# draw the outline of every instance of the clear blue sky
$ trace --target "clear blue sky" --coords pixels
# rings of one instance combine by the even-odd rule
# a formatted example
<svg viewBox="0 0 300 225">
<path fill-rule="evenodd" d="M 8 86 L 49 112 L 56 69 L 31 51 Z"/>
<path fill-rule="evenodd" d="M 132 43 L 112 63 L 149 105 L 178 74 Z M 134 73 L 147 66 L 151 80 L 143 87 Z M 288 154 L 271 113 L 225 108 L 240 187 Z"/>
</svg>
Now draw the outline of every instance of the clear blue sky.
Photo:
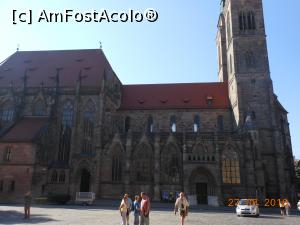
<svg viewBox="0 0 300 225">
<path fill-rule="evenodd" d="M 202 82 L 217 81 L 217 52 L 215 41 L 220 0 L 138 0 L 80 0 L 46 0 L 42 1 L 38 0 L 2 0 L 0 4 L 0 22 L 1 26 L 0 41 L 0 62 L 16 51 L 18 42 L 21 50 L 41 50 L 98 48 L 100 40 L 103 45 L 104 52 L 123 84 L 140 83 Z M 271 74 L 275 92 L 284 106 L 289 112 L 289 117 L 294 153 L 300 159 L 300 111 L 299 102 L 300 90 L 299 86 L 300 82 L 299 66 L 300 62 L 300 46 L 299 42 L 300 34 L 299 16 L 300 0 L 264 0 L 264 8 Z M 27 10 L 31 9 L 36 17 L 42 9 L 58 12 L 68 9 L 82 11 L 95 9 L 99 10 L 103 8 L 110 10 L 123 10 L 134 9 L 143 11 L 147 8 L 155 8 L 160 16 L 156 23 L 63 23 L 59 24 L 51 23 L 36 23 L 32 25 L 20 24 L 12 25 L 12 10 Z"/>
</svg>

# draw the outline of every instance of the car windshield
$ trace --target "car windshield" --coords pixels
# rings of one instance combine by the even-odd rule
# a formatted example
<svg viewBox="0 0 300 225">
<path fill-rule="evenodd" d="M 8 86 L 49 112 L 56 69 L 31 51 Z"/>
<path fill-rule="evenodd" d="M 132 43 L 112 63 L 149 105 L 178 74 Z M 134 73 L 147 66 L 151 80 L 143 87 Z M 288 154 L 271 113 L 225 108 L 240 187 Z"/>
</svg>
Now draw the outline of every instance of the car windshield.
<svg viewBox="0 0 300 225">
<path fill-rule="evenodd" d="M 248 205 L 249 203 L 250 202 L 246 199 L 242 199 L 239 201 L 239 205 Z"/>
</svg>

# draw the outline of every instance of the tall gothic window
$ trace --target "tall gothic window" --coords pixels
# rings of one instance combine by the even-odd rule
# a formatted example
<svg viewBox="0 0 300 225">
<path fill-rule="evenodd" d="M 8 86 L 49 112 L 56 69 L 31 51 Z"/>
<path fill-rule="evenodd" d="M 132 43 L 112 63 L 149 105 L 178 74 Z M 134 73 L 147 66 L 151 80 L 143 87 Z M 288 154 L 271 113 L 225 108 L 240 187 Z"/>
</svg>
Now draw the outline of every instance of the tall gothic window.
<svg viewBox="0 0 300 225">
<path fill-rule="evenodd" d="M 218 131 L 222 132 L 223 130 L 224 132 L 224 117 L 220 115 L 220 116 L 217 117 L 217 127 Z"/>
<path fill-rule="evenodd" d="M 239 27 L 241 31 L 250 30 L 255 30 L 256 28 L 256 26 L 255 15 L 253 11 L 248 11 L 250 12 L 241 11 L 239 15 Z"/>
<path fill-rule="evenodd" d="M 181 167 L 182 169 L 181 162 L 182 158 L 180 151 L 173 145 L 168 145 L 163 151 L 161 155 L 161 179 L 164 183 L 173 184 L 179 184 L 181 179 Z"/>
<path fill-rule="evenodd" d="M 65 181 L 65 171 L 61 171 L 59 174 L 59 180 L 58 178 L 59 183 L 64 183 Z"/>
<path fill-rule="evenodd" d="M 7 147 L 4 152 L 4 156 L 3 161 L 9 162 L 11 160 L 12 154 L 12 147 Z"/>
<path fill-rule="evenodd" d="M 239 17 L 239 26 L 240 30 L 246 30 L 247 29 L 246 26 L 246 16 L 244 12 L 242 12 L 244 11 L 240 12 Z"/>
<path fill-rule="evenodd" d="M 4 122 L 8 122 L 13 120 L 15 112 L 15 109 L 12 103 L 8 101 L 6 102 L 2 105 L 2 106 L 0 110 L 1 121 Z"/>
<path fill-rule="evenodd" d="M 94 130 L 95 112 L 95 107 L 93 102 L 89 101 L 86 106 L 85 109 L 83 117 L 83 140 L 82 152 L 85 153 L 92 153 L 93 145 Z"/>
<path fill-rule="evenodd" d="M 58 156 L 58 160 L 62 162 L 68 162 L 69 158 L 69 154 L 71 145 L 72 123 L 73 125 L 73 105 L 71 101 L 67 101 L 64 105 L 62 113 L 61 124 L 60 136 L 59 149 Z"/>
<path fill-rule="evenodd" d="M 256 28 L 256 25 L 254 12 L 250 11 L 250 13 L 249 11 L 247 16 L 248 22 L 248 29 L 253 30 L 257 29 Z"/>
<path fill-rule="evenodd" d="M 255 65 L 255 57 L 252 51 L 247 51 L 245 54 L 245 60 L 247 68 L 253 68 Z"/>
<path fill-rule="evenodd" d="M 170 121 L 170 128 L 172 133 L 176 133 L 177 128 L 176 123 L 176 118 L 173 114 L 173 116 L 171 116 Z"/>
<path fill-rule="evenodd" d="M 51 176 L 51 181 L 52 183 L 56 183 L 58 178 L 58 174 L 56 170 L 54 171 L 53 172 Z"/>
<path fill-rule="evenodd" d="M 199 115 L 195 115 L 194 119 L 193 130 L 196 134 L 198 132 L 200 131 L 200 116 Z"/>
<path fill-rule="evenodd" d="M 36 101 L 33 107 L 33 115 L 36 116 L 45 116 L 46 114 L 46 107 L 43 101 L 42 100 L 38 100 L 37 103 Z"/>
<path fill-rule="evenodd" d="M 154 178 L 153 172 L 154 170 L 153 157 L 153 153 L 152 149 L 148 146 L 147 146 L 143 144 L 138 146 L 134 154 L 134 164 L 133 169 L 134 177 L 137 182 L 146 182 L 144 183 L 152 182 Z"/>
<path fill-rule="evenodd" d="M 148 117 L 147 126 L 147 130 L 149 133 L 153 133 L 154 130 L 153 117 L 151 116 Z"/>
<path fill-rule="evenodd" d="M 223 183 L 230 184 L 240 184 L 240 171 L 239 160 L 237 154 L 234 152 L 233 151 L 231 152 L 227 150 L 222 155 L 222 173 Z"/>
<path fill-rule="evenodd" d="M 124 126 L 125 129 L 126 134 L 129 130 L 130 128 L 130 117 L 127 116 L 125 119 L 125 128 Z"/>
<path fill-rule="evenodd" d="M 13 192 L 15 189 L 15 182 L 13 179 L 10 183 L 9 190 L 11 192 Z"/>
<path fill-rule="evenodd" d="M 112 181 L 121 181 L 122 179 L 122 164 L 121 157 L 118 155 L 114 155 L 112 158 Z"/>
<path fill-rule="evenodd" d="M 122 153 L 122 149 L 119 147 L 115 147 L 112 152 L 112 156 L 111 161 L 112 159 L 112 181 L 122 181 L 122 173 L 123 167 L 122 169 L 123 161 L 122 159 L 124 158 Z"/>
</svg>

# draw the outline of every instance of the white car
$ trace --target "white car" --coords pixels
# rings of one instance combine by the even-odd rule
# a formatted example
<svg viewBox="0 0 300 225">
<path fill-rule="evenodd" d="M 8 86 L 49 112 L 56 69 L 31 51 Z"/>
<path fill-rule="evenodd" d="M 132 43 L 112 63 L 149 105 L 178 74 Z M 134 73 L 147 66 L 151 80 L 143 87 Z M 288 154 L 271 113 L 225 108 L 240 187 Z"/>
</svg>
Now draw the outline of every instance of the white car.
<svg viewBox="0 0 300 225">
<path fill-rule="evenodd" d="M 237 216 L 241 216 L 245 215 L 250 216 L 254 216 L 258 217 L 259 215 L 259 208 L 257 204 L 254 204 L 255 202 L 248 199 L 240 199 L 236 207 L 236 212 Z"/>
</svg>

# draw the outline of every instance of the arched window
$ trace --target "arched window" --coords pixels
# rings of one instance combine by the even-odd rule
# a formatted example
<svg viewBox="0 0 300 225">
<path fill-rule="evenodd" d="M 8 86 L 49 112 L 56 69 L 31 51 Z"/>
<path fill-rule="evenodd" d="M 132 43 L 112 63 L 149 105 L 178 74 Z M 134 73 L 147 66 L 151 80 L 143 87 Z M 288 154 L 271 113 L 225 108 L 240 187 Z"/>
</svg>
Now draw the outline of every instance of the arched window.
<svg viewBox="0 0 300 225">
<path fill-rule="evenodd" d="M 256 25 L 254 12 L 250 11 L 249 13 L 248 11 L 248 17 L 247 15 L 248 23 L 248 29 L 250 30 L 254 30 L 256 29 Z"/>
<path fill-rule="evenodd" d="M 179 184 L 181 179 L 181 175 L 182 161 L 181 163 L 182 157 L 181 153 L 174 145 L 170 144 L 163 151 L 161 155 L 161 179 L 164 183 L 173 184 Z"/>
<path fill-rule="evenodd" d="M 250 30 L 255 30 L 256 28 L 255 13 L 252 11 L 247 12 L 241 11 L 239 15 L 239 27 L 241 31 Z"/>
<path fill-rule="evenodd" d="M 154 130 L 153 117 L 151 116 L 148 117 L 147 126 L 147 131 L 150 133 L 152 133 Z"/>
<path fill-rule="evenodd" d="M 255 65 L 255 57 L 252 51 L 248 51 L 245 53 L 245 57 L 246 67 L 249 68 L 253 68 Z"/>
<path fill-rule="evenodd" d="M 8 148 L 7 146 L 4 152 L 4 156 L 3 161 L 9 162 L 10 160 L 11 162 L 12 152 L 12 147 L 9 146 Z"/>
<path fill-rule="evenodd" d="M 134 178 L 137 182 L 143 182 L 148 183 L 153 181 L 154 177 L 154 170 L 153 157 L 153 153 L 152 149 L 148 146 L 144 144 L 140 144 L 137 148 L 134 154 L 134 164 L 133 168 Z"/>
<path fill-rule="evenodd" d="M 62 125 L 65 127 L 71 127 L 73 123 L 73 105 L 71 101 L 67 101 L 64 105 L 63 107 L 62 118 Z"/>
<path fill-rule="evenodd" d="M 15 182 L 13 179 L 10 183 L 9 191 L 12 192 L 15 190 Z"/>
<path fill-rule="evenodd" d="M 46 107 L 43 101 L 42 100 L 38 100 L 37 103 L 36 101 L 33 107 L 33 115 L 36 116 L 45 116 L 46 114 Z"/>
<path fill-rule="evenodd" d="M 59 183 L 64 183 L 65 181 L 65 171 L 61 171 L 59 175 Z"/>
<path fill-rule="evenodd" d="M 195 115 L 194 120 L 193 129 L 195 133 L 196 133 L 200 131 L 200 116 L 199 115 Z"/>
<path fill-rule="evenodd" d="M 255 120 L 256 119 L 256 115 L 254 111 L 251 111 L 251 116 L 252 120 Z"/>
<path fill-rule="evenodd" d="M 223 183 L 230 184 L 240 184 L 240 171 L 239 160 L 237 155 L 236 152 L 228 150 L 226 150 L 222 155 L 222 173 Z"/>
<path fill-rule="evenodd" d="M 219 115 L 217 118 L 217 128 L 219 132 L 225 131 L 224 130 L 224 120 L 223 116 Z"/>
<path fill-rule="evenodd" d="M 130 127 L 130 117 L 127 116 L 125 119 L 125 127 L 124 128 L 126 133 L 129 131 Z"/>
<path fill-rule="evenodd" d="M 241 11 L 243 12 L 240 12 L 239 17 L 239 27 L 241 31 L 246 30 L 247 28 L 246 17 L 245 12 Z"/>
<path fill-rule="evenodd" d="M 176 123 L 176 118 L 173 114 L 173 116 L 171 116 L 170 121 L 170 126 L 171 132 L 176 133 L 177 128 Z"/>
<path fill-rule="evenodd" d="M 4 122 L 8 122 L 13 120 L 15 112 L 15 107 L 14 109 L 13 103 L 12 103 L 8 101 L 6 102 L 2 105 L 2 106 L 0 110 L 1 121 Z"/>
<path fill-rule="evenodd" d="M 86 106 L 85 109 L 83 117 L 83 141 L 82 152 L 85 153 L 92 153 L 93 145 L 94 130 L 95 112 L 95 107 L 93 102 L 89 101 Z"/>
<path fill-rule="evenodd" d="M 113 155 L 112 160 L 112 181 L 121 181 L 122 179 L 122 160 L 120 156 L 121 155 Z"/>
<path fill-rule="evenodd" d="M 62 162 L 68 162 L 69 158 L 69 154 L 71 145 L 71 136 L 72 132 L 73 116 L 73 105 L 71 101 L 67 101 L 64 105 L 62 113 L 61 124 L 60 139 L 58 156 L 58 160 Z"/>
<path fill-rule="evenodd" d="M 56 170 L 54 171 L 53 172 L 51 178 L 51 182 L 54 183 L 56 183 L 57 182 L 58 174 Z"/>
<path fill-rule="evenodd" d="M 124 160 L 123 162 L 124 157 L 122 148 L 120 147 L 122 146 L 116 146 L 112 149 L 111 158 L 112 174 L 111 172 L 112 178 L 111 176 L 112 181 L 122 181 L 122 176 L 123 164 Z"/>
</svg>

